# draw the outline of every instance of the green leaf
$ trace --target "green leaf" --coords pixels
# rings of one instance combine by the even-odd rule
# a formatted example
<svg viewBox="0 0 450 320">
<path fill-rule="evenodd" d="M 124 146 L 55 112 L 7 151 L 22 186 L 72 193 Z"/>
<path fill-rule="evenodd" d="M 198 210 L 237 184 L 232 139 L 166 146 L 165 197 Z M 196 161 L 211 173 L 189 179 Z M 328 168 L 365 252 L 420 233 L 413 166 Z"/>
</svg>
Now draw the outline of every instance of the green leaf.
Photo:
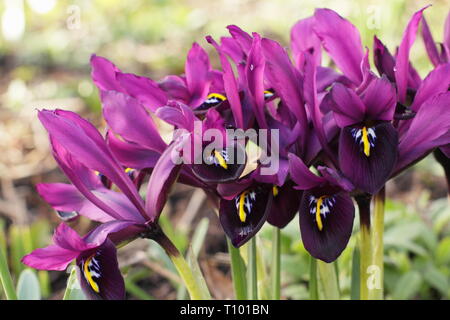
<svg viewBox="0 0 450 320">
<path fill-rule="evenodd" d="M 33 270 L 29 269 L 25 269 L 20 274 L 17 286 L 17 294 L 19 300 L 41 300 L 41 295 L 40 286 L 38 278 Z"/>
<path fill-rule="evenodd" d="M 422 278 L 419 272 L 415 271 L 411 271 L 403 275 L 397 282 L 392 296 L 394 299 L 405 300 L 409 299 L 419 292 L 420 287 L 422 283 Z"/>
<path fill-rule="evenodd" d="M 450 263 L 450 236 L 447 236 L 439 242 L 439 243 L 436 250 L 436 260 L 438 264 L 443 265 Z"/>
<path fill-rule="evenodd" d="M 202 273 L 196 257 L 191 247 L 188 250 L 187 257 L 187 261 L 192 273 L 194 277 L 195 282 L 199 285 L 201 291 L 202 299 L 205 300 L 211 300 L 211 295 L 207 286 L 206 282 Z"/>
<path fill-rule="evenodd" d="M 78 267 L 74 266 L 73 266 L 70 273 L 67 283 L 66 290 L 64 294 L 63 300 L 86 300 L 86 297 L 81 289 L 78 278 Z"/>
<path fill-rule="evenodd" d="M 438 290 L 442 295 L 446 296 L 449 289 L 449 281 L 446 275 L 444 274 L 435 267 L 431 265 L 425 270 L 424 275 L 424 280 L 432 287 Z"/>
</svg>

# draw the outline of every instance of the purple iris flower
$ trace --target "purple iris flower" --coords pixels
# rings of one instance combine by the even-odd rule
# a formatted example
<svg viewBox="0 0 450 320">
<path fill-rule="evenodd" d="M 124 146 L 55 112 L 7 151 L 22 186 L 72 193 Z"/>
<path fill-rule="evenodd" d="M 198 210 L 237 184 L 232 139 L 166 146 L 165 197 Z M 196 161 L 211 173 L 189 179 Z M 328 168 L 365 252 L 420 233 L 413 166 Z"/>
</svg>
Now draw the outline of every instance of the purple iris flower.
<svg viewBox="0 0 450 320">
<path fill-rule="evenodd" d="M 82 238 L 64 224 L 60 225 L 55 233 L 54 244 L 42 249 L 38 249 L 23 258 L 23 263 L 38 269 L 63 270 L 74 258 L 81 271 L 81 285 L 88 297 L 95 299 L 123 299 L 125 294 L 123 280 L 117 265 L 115 245 L 139 237 L 151 238 L 157 241 L 161 236 L 161 231 L 158 225 L 158 219 L 166 200 L 169 189 L 176 179 L 180 168 L 164 154 L 177 151 L 176 143 L 171 144 L 164 152 L 154 167 L 149 183 L 149 191 L 145 204 L 139 194 L 137 187 L 111 151 L 103 137 L 92 124 L 71 112 L 59 110 L 52 111 L 44 110 L 39 112 L 39 118 L 49 134 L 54 156 L 61 169 L 73 184 L 43 184 L 38 186 L 39 194 L 57 210 L 70 212 L 74 211 L 91 219 L 103 223 Z M 105 187 L 96 171 L 104 176 L 122 192 L 117 192 Z"/>
</svg>

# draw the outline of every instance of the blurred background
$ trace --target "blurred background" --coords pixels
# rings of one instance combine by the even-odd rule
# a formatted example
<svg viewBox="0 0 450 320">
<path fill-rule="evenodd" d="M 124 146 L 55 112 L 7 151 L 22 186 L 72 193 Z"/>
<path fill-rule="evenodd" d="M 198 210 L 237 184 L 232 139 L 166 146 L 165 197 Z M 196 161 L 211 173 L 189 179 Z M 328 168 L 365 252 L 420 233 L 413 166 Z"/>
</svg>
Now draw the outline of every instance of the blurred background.
<svg viewBox="0 0 450 320">
<path fill-rule="evenodd" d="M 203 38 L 209 34 L 216 38 L 226 35 L 226 25 L 235 24 L 249 32 L 254 31 L 275 39 L 288 47 L 290 28 L 297 20 L 311 15 L 315 7 L 327 7 L 333 9 L 356 25 L 360 31 L 365 45 L 371 48 L 374 33 L 394 52 L 409 19 L 414 12 L 429 3 L 434 4 L 424 12 L 436 41 L 442 41 L 444 20 L 450 8 L 450 1 L 363 0 L 315 1 L 282 0 L 274 1 L 231 0 L 129 0 L 0 0 L 0 246 L 7 251 L 13 277 L 20 288 L 30 274 L 20 262 L 21 257 L 35 248 L 48 245 L 54 228 L 59 222 L 54 211 L 35 193 L 36 183 L 66 181 L 49 153 L 47 136 L 36 117 L 36 108 L 61 108 L 80 112 L 101 128 L 102 124 L 98 93 L 90 79 L 89 56 L 94 53 L 108 58 L 124 71 L 152 77 L 157 80 L 168 74 L 183 73 L 186 53 L 195 40 L 212 52 Z M 387 298 L 412 299 L 450 299 L 450 215 L 443 172 L 431 156 L 388 185 L 385 244 L 386 277 L 385 282 Z M 216 216 L 209 207 L 202 192 L 180 185 L 174 191 L 162 217 L 163 228 L 183 252 L 192 240 L 203 272 L 215 298 L 233 298 L 225 238 Z M 172 299 L 186 297 L 172 264 L 157 247 L 148 241 L 136 241 L 120 250 L 120 264 L 125 277 L 128 299 Z M 301 244 L 297 218 L 282 233 L 282 297 L 286 299 L 308 299 L 309 257 Z M 61 299 L 68 275 L 63 272 L 32 272 L 36 290 L 21 291 L 25 298 Z M 339 277 L 343 298 L 349 298 L 352 258 L 357 230 L 350 244 L 338 261 Z M 259 235 L 261 259 L 258 270 L 263 273 L 270 262 L 271 228 L 265 226 Z M 419 37 L 411 53 L 414 65 L 423 77 L 432 69 Z M 83 235 L 92 225 L 82 219 L 71 225 Z M 267 288 L 268 283 L 260 283 L 261 297 Z"/>
</svg>

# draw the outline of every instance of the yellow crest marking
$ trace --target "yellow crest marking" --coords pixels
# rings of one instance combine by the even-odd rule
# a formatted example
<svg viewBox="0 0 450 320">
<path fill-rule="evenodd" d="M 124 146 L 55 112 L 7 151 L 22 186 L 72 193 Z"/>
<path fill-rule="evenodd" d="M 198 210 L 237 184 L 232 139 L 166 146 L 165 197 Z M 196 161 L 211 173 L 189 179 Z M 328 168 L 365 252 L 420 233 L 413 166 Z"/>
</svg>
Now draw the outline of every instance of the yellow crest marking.
<svg viewBox="0 0 450 320">
<path fill-rule="evenodd" d="M 368 132 L 366 127 L 364 126 L 362 129 L 362 138 L 364 150 L 364 154 L 368 157 L 370 156 L 370 143 L 368 137 Z"/>
<path fill-rule="evenodd" d="M 239 212 L 238 212 L 241 222 L 245 222 L 246 220 L 246 216 L 247 216 L 244 209 L 245 199 L 248 192 L 247 191 L 243 191 L 239 198 Z"/>
<path fill-rule="evenodd" d="M 323 200 L 325 197 L 326 196 L 322 196 L 317 199 L 316 207 L 316 211 L 315 216 L 317 225 L 319 229 L 319 231 L 322 231 L 323 227 L 323 225 L 321 217 L 321 209 L 320 209 L 322 205 Z"/>
<path fill-rule="evenodd" d="M 93 255 L 89 257 L 84 263 L 83 269 L 85 277 L 92 288 L 95 292 L 99 293 L 100 290 L 98 285 L 94 280 L 88 268 L 89 264 L 90 264 L 92 259 L 93 259 L 94 255 Z"/>
<path fill-rule="evenodd" d="M 219 161 L 219 165 L 225 169 L 228 169 L 228 166 L 224 158 L 221 153 L 215 150 L 214 151 L 214 157 Z"/>
</svg>

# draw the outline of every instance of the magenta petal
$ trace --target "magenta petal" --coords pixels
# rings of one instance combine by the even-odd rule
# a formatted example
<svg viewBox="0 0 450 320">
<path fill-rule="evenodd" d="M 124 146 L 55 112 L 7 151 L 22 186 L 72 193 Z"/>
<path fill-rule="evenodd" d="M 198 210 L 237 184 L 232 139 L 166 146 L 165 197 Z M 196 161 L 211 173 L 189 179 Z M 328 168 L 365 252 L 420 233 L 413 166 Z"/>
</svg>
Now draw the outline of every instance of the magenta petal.
<svg viewBox="0 0 450 320">
<path fill-rule="evenodd" d="M 160 156 L 160 153 L 140 146 L 136 144 L 130 143 L 125 142 L 120 140 L 110 133 L 107 137 L 108 144 L 112 152 L 119 162 L 125 167 L 141 170 L 142 169 L 153 168 Z"/>
<path fill-rule="evenodd" d="M 173 142 L 164 152 L 156 164 L 153 170 L 148 183 L 146 206 L 146 210 L 151 220 L 156 221 L 161 213 L 165 204 L 172 185 L 175 183 L 182 165 L 175 163 L 175 157 L 179 156 L 179 145 L 177 142 Z"/>
<path fill-rule="evenodd" d="M 252 46 L 248 57 L 246 69 L 246 74 L 248 85 L 248 89 L 250 94 L 253 101 L 252 105 L 259 125 L 263 129 L 267 129 L 267 122 L 265 116 L 264 108 L 265 104 L 264 99 L 264 77 L 265 63 L 264 58 L 262 54 L 261 43 L 261 39 L 259 35 L 255 33 L 254 36 Z"/>
<path fill-rule="evenodd" d="M 380 78 L 376 78 L 372 80 L 364 92 L 362 96 L 362 100 L 367 109 L 367 114 L 368 118 L 372 120 L 392 121 L 395 110 L 396 104 L 396 92 L 395 88 L 386 77 Z"/>
<path fill-rule="evenodd" d="M 100 133 L 87 121 L 79 117 L 75 118 L 74 114 L 70 112 L 51 111 L 45 110 L 39 112 L 39 118 L 49 133 L 52 140 L 57 141 L 58 144 L 84 165 L 90 169 L 98 171 L 106 176 L 120 188 L 140 210 L 143 216 L 145 213 L 142 206 L 143 202 L 129 177 L 124 173 L 123 169 L 114 158 L 106 143 L 101 137 Z"/>
<path fill-rule="evenodd" d="M 265 74 L 268 81 L 275 91 L 281 98 L 282 101 L 287 105 L 289 109 L 296 117 L 299 121 L 302 128 L 307 128 L 307 123 L 306 112 L 304 107 L 304 103 L 300 89 L 302 85 L 301 77 L 299 73 L 292 64 L 287 53 L 281 45 L 275 41 L 264 38 L 262 41 L 263 52 L 266 60 L 266 68 L 267 70 Z"/>
<path fill-rule="evenodd" d="M 157 83 L 150 79 L 145 77 L 138 76 L 133 74 L 121 73 L 117 73 L 116 76 L 117 80 L 123 88 L 126 93 L 135 98 L 150 110 L 154 112 L 157 108 L 162 106 L 166 104 L 167 100 L 167 96 L 165 92 L 159 87 Z"/>
<path fill-rule="evenodd" d="M 51 245 L 44 248 L 40 248 L 35 250 L 31 253 L 23 257 L 21 261 L 26 265 L 32 268 L 40 270 L 54 270 L 61 271 L 65 270 L 70 263 L 80 254 L 76 251 L 67 250 L 56 245 Z"/>
<path fill-rule="evenodd" d="M 247 55 L 251 49 L 252 43 L 252 37 L 246 32 L 242 30 L 242 29 L 235 25 L 230 25 L 226 27 L 233 38 L 240 46 L 245 54 Z"/>
<path fill-rule="evenodd" d="M 342 128 L 353 124 L 358 123 L 364 120 L 367 109 L 363 102 L 353 90 L 345 87 L 345 86 L 339 83 L 336 83 L 331 90 L 331 94 L 333 102 L 330 106 L 334 113 L 334 117 L 338 126 Z"/>
<path fill-rule="evenodd" d="M 428 99 L 420 108 L 412 121 L 408 131 L 401 137 L 399 147 L 399 158 L 394 175 L 423 157 L 437 147 L 443 146 L 448 144 L 450 140 L 450 136 L 449 132 L 450 128 L 450 92 L 445 92 Z"/>
<path fill-rule="evenodd" d="M 194 127 L 194 122 L 197 118 L 195 116 L 193 112 L 189 107 L 182 103 L 174 101 L 170 101 L 168 105 L 160 108 L 156 111 L 156 116 L 166 122 L 176 127 L 176 128 L 185 129 L 189 131 L 189 132 L 193 131 Z"/>
<path fill-rule="evenodd" d="M 104 117 L 108 124 L 114 132 L 122 136 L 125 140 L 133 142 L 147 148 L 161 153 L 166 148 L 166 144 L 162 139 L 150 115 L 146 112 L 144 108 L 136 99 L 114 91 L 109 91 L 102 94 L 103 113 Z"/>
<path fill-rule="evenodd" d="M 231 110 L 235 121 L 235 126 L 238 128 L 244 129 L 244 121 L 241 102 L 239 94 L 238 84 L 235 77 L 233 70 L 227 58 L 217 43 L 212 37 L 208 36 L 206 39 L 209 43 L 213 45 L 218 52 L 223 71 L 223 80 L 225 92 L 230 105 Z"/>
<path fill-rule="evenodd" d="M 374 138 L 368 140 L 374 145 L 370 147 L 370 155 L 368 156 L 364 153 L 361 135 L 362 131 L 361 126 L 347 127 L 341 130 L 339 145 L 339 161 L 340 167 L 345 176 L 352 182 L 355 187 L 365 192 L 374 194 L 386 183 L 392 172 L 396 163 L 398 154 L 398 138 L 396 129 L 388 122 L 382 122 L 366 130 L 373 130 L 374 134 Z"/>
<path fill-rule="evenodd" d="M 56 229 L 53 235 L 53 240 L 54 244 L 58 246 L 67 250 L 73 251 L 80 252 L 91 249 L 96 244 L 88 244 L 79 236 L 77 232 L 72 229 L 64 223 L 61 223 Z"/>
<path fill-rule="evenodd" d="M 340 70 L 351 80 L 356 84 L 360 84 L 362 80 L 362 76 L 360 66 L 364 56 L 363 49 L 359 33 L 355 26 L 340 16 L 335 12 L 329 9 L 316 9 L 314 16 L 315 21 L 314 30 L 322 41 L 324 48 L 329 54 Z"/>
<path fill-rule="evenodd" d="M 289 164 L 291 177 L 297 185 L 299 189 L 305 190 L 313 188 L 318 186 L 326 182 L 324 178 L 317 176 L 310 171 L 300 158 L 293 154 L 289 154 Z"/>
<path fill-rule="evenodd" d="M 416 112 L 421 108 L 422 104 L 429 98 L 439 93 L 445 92 L 449 90 L 450 84 L 450 63 L 445 63 L 447 64 L 440 65 L 430 72 L 426 78 L 422 82 L 416 93 L 411 109 Z"/>
<path fill-rule="evenodd" d="M 196 43 L 194 43 L 188 54 L 185 66 L 185 70 L 187 86 L 191 95 L 189 105 L 194 108 L 200 106 L 206 98 L 208 94 L 210 85 L 211 83 L 209 75 L 211 69 L 210 65 L 209 58 L 206 52 L 201 46 Z"/>
<path fill-rule="evenodd" d="M 313 30 L 315 20 L 314 17 L 308 17 L 310 18 L 301 19 L 292 27 L 290 37 L 291 43 L 291 47 L 294 58 L 297 68 L 301 69 L 304 64 L 304 54 L 312 49 L 312 53 L 314 58 L 314 65 L 318 66 L 321 65 L 321 42 Z"/>
<path fill-rule="evenodd" d="M 406 99 L 406 95 L 408 82 L 409 72 L 410 74 L 409 53 L 411 48 L 415 40 L 416 34 L 423 12 L 428 6 L 423 8 L 415 13 L 409 22 L 404 32 L 402 41 L 399 47 L 396 60 L 395 69 L 395 77 L 397 86 L 398 94 L 398 98 L 401 103 L 405 103 Z"/>
<path fill-rule="evenodd" d="M 94 221 L 105 222 L 112 220 L 113 218 L 84 197 L 75 186 L 69 184 L 59 183 L 52 183 L 50 184 L 41 184 L 37 185 L 37 190 L 41 197 L 47 202 L 56 210 L 70 212 L 74 211 Z"/>
<path fill-rule="evenodd" d="M 322 260 L 329 263 L 337 259 L 342 252 L 346 248 L 352 232 L 355 211 L 353 203 L 350 197 L 346 194 L 342 193 L 330 195 L 320 194 L 315 194 L 310 191 L 304 191 L 299 213 L 300 217 L 300 227 L 302 240 L 306 250 L 315 258 Z M 323 225 L 323 229 L 319 230 L 317 223 L 315 212 L 317 203 L 315 202 L 319 196 L 326 196 L 327 203 L 325 199 L 322 205 L 326 205 L 329 210 L 325 216 L 321 215 L 321 220 Z"/>
<path fill-rule="evenodd" d="M 437 47 L 425 18 L 424 16 L 422 19 L 422 36 L 426 49 L 428 55 L 430 59 L 434 66 L 438 66 L 439 65 L 441 61 Z"/>
<path fill-rule="evenodd" d="M 116 73 L 121 71 L 111 62 L 105 58 L 98 56 L 94 55 L 91 56 L 91 69 L 92 67 L 91 76 L 93 81 L 98 88 L 103 91 L 108 90 L 113 90 L 121 92 L 124 90 L 119 83 L 116 78 Z"/>
</svg>

